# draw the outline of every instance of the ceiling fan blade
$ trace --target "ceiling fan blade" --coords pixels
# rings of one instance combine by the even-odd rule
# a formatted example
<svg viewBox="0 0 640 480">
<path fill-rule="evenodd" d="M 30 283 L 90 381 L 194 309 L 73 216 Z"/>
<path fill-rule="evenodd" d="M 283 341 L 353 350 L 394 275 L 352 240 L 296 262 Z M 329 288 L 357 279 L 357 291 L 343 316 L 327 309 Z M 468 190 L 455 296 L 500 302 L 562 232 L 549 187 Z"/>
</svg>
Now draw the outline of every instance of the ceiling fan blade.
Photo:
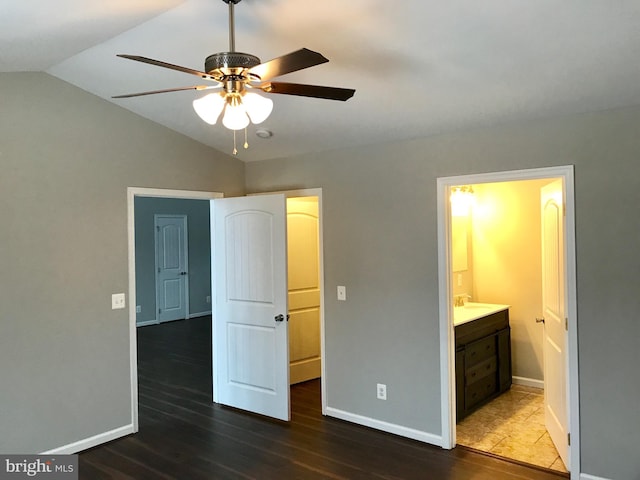
<svg viewBox="0 0 640 480">
<path fill-rule="evenodd" d="M 318 98 L 345 101 L 354 96 L 355 90 L 343 88 L 322 86 L 291 83 L 277 82 L 271 82 L 259 86 L 265 93 L 272 93 L 292 95 Z"/>
<path fill-rule="evenodd" d="M 190 90 L 204 90 L 216 88 L 219 88 L 219 86 L 200 85 L 196 86 L 181 87 L 166 89 L 150 91 L 135 93 L 113 96 L 110 98 L 128 98 L 156 94 L 172 92 Z"/>
<path fill-rule="evenodd" d="M 215 80 L 213 77 L 204 72 L 185 67 L 180 66 L 149 58 L 140 56 L 122 54 L 118 54 L 117 56 L 123 58 L 141 62 L 174 70 L 198 76 L 205 79 Z"/>
<path fill-rule="evenodd" d="M 305 48 L 304 48 L 276 58 L 258 65 L 250 69 L 249 73 L 257 76 L 263 81 L 276 77 L 328 62 L 329 60 L 319 53 Z"/>
</svg>

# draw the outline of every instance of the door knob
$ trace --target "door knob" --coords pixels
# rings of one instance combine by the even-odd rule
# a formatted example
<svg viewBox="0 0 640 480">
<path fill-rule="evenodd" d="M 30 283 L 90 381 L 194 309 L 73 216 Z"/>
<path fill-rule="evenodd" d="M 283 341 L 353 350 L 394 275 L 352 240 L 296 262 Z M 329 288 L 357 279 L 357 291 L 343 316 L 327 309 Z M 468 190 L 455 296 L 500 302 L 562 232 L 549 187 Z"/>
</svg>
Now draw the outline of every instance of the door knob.
<svg viewBox="0 0 640 480">
<path fill-rule="evenodd" d="M 543 318 L 537 318 L 535 319 L 536 323 L 545 323 L 545 319 Z"/>
<path fill-rule="evenodd" d="M 276 322 L 282 322 L 284 320 L 284 316 L 283 314 L 279 314 L 274 317 L 274 318 Z"/>
</svg>

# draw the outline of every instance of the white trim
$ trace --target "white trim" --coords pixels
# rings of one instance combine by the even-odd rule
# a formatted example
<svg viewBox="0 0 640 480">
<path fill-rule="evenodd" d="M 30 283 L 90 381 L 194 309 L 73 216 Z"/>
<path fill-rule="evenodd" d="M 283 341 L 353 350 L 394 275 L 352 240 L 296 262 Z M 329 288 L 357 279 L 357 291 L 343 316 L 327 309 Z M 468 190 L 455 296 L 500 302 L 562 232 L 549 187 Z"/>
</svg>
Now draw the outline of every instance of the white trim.
<svg viewBox="0 0 640 480">
<path fill-rule="evenodd" d="M 150 320 L 139 322 L 136 323 L 136 327 L 140 327 L 152 325 L 156 325 L 160 323 L 157 319 L 152 319 L 154 320 Z"/>
<path fill-rule="evenodd" d="M 129 335 L 131 405 L 131 416 L 132 434 L 139 430 L 138 419 L 138 392 L 137 369 L 137 342 L 136 319 L 136 295 L 135 256 L 135 197 L 181 198 L 186 199 L 200 199 L 204 200 L 224 197 L 223 193 L 181 190 L 166 190 L 154 188 L 134 187 L 127 187 L 128 240 L 128 270 L 129 292 Z"/>
<path fill-rule="evenodd" d="M 579 480 L 612 480 L 607 478 L 595 476 L 583 473 L 581 473 L 579 478 L 581 479 Z"/>
<path fill-rule="evenodd" d="M 200 317 L 209 315 L 213 314 L 211 310 L 207 311 L 194 313 L 190 313 L 187 317 L 188 319 Z"/>
<path fill-rule="evenodd" d="M 526 386 L 535 388 L 544 389 L 544 381 L 542 380 L 535 379 L 524 377 L 516 376 L 512 376 L 512 383 L 518 385 Z"/>
<path fill-rule="evenodd" d="M 386 422 L 337 409 L 330 407 L 326 407 L 326 415 L 332 417 L 368 427 L 426 443 L 442 447 L 442 437 L 437 435 L 399 425 Z"/>
<path fill-rule="evenodd" d="M 451 234 L 448 219 L 450 215 L 450 208 L 447 195 L 451 187 L 457 185 L 550 178 L 563 178 L 566 206 L 565 211 L 566 287 L 566 298 L 568 325 L 568 385 L 569 429 L 572 441 L 569 450 L 571 478 L 577 479 L 580 471 L 579 393 L 577 319 L 576 259 L 574 171 L 573 165 L 446 177 L 437 178 L 438 265 L 439 291 L 441 402 L 441 413 L 443 448 L 452 448 L 456 445 L 455 432 L 455 381 L 454 374 L 455 354 L 453 347 L 452 307 L 449 299 L 451 295 L 449 238 Z"/>
<path fill-rule="evenodd" d="M 106 443 L 130 434 L 135 433 L 134 426 L 129 424 L 82 440 L 41 453 L 41 455 L 51 455 L 74 454 L 78 452 L 83 451 L 101 444 Z"/>
<path fill-rule="evenodd" d="M 247 194 L 246 196 L 276 194 L 284 194 L 286 198 L 297 197 L 310 197 L 314 196 L 318 198 L 319 227 L 319 242 L 318 246 L 319 252 L 319 282 L 321 286 L 320 293 L 320 331 L 321 353 L 321 410 L 323 415 L 327 415 L 326 391 L 327 379 L 326 367 L 325 334 L 325 286 L 324 282 L 323 229 L 323 207 L 322 188 L 309 188 L 307 189 L 301 189 L 280 191 L 268 192 L 259 192 Z"/>
</svg>

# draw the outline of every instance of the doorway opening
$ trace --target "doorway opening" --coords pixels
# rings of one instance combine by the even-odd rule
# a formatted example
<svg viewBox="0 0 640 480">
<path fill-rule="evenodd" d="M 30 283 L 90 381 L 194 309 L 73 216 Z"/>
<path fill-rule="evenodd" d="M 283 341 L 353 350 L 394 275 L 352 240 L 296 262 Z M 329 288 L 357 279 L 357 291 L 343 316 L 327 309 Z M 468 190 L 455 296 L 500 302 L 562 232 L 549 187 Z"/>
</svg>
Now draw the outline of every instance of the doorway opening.
<svg viewBox="0 0 640 480">
<path fill-rule="evenodd" d="M 303 264 L 292 274 L 294 279 L 290 295 L 294 297 L 290 323 L 300 339 L 290 345 L 290 357 L 295 360 L 291 367 L 297 367 L 297 373 L 291 375 L 292 384 L 320 378 L 324 372 L 322 357 L 324 346 L 323 310 L 324 300 L 321 286 L 323 285 L 321 219 L 321 189 L 310 189 L 286 192 L 286 196 L 292 199 L 291 219 L 293 226 L 290 242 L 293 249 L 289 254 L 293 260 L 292 265 Z M 215 200 L 224 196 L 220 193 L 153 189 L 130 187 L 128 191 L 129 310 L 130 334 L 130 356 L 132 421 L 134 432 L 138 432 L 138 374 L 137 370 L 136 287 L 135 198 L 152 197 L 168 199 Z M 321 398 L 323 413 L 325 406 L 324 382 L 321 382 Z M 307 255 L 316 255 L 310 259 Z"/>
<path fill-rule="evenodd" d="M 145 304 L 145 291 L 137 292 L 136 263 L 136 257 L 150 254 L 154 256 L 155 248 L 136 249 L 136 241 L 141 239 L 136 239 L 136 199 L 165 199 L 210 200 L 223 197 L 223 193 L 180 190 L 171 190 L 135 187 L 128 187 L 127 192 L 128 224 L 128 255 L 129 303 L 128 309 L 129 323 L 131 405 L 133 432 L 139 431 L 138 413 L 139 406 L 138 395 L 138 377 L 137 326 L 155 324 L 159 323 L 156 317 L 157 308 L 156 303 L 156 285 L 154 273 L 149 287 L 148 304 L 153 306 L 153 311 L 151 308 L 145 309 L 141 304 Z M 138 322 L 138 308 L 141 314 L 153 313 L 152 317 L 147 319 L 143 318 Z M 154 272 L 158 270 L 155 266 L 155 258 L 148 258 L 148 262 L 154 265 Z M 153 235 L 149 243 L 155 244 Z M 140 292 L 140 299 L 137 297 Z M 153 213 L 151 217 L 153 222 Z"/>
<path fill-rule="evenodd" d="M 559 420 L 565 430 L 553 430 L 554 442 L 566 463 L 566 470 L 578 471 L 577 350 L 575 296 L 575 240 L 574 236 L 573 167 L 551 168 L 443 178 L 438 180 L 440 309 L 443 394 L 443 447 L 452 449 L 457 444 L 549 468 L 557 458 L 536 460 L 533 447 L 520 454 L 516 451 L 528 442 L 537 443 L 541 453 L 543 443 L 552 443 L 545 431 L 545 423 L 558 412 L 557 405 L 561 406 L 565 416 Z M 554 380 L 544 366 L 544 356 L 550 363 L 552 356 L 545 348 L 544 339 L 551 326 L 542 323 L 542 319 L 550 313 L 543 301 L 554 285 L 562 307 L 563 340 L 558 341 L 562 352 L 554 361 L 560 364 L 564 375 Z M 561 198 L 556 207 L 564 211 L 556 219 L 565 235 L 555 252 L 542 249 L 545 239 L 544 230 L 553 225 L 545 216 L 540 193 L 556 178 Z M 563 276 L 543 288 L 544 267 L 547 256 L 562 266 Z M 530 420 L 528 432 L 518 432 L 518 420 Z M 459 205 L 462 192 L 467 200 L 474 199 L 475 205 Z M 550 388 L 543 390 L 546 373 Z M 554 469 L 563 470 L 561 463 L 556 463 Z"/>
</svg>

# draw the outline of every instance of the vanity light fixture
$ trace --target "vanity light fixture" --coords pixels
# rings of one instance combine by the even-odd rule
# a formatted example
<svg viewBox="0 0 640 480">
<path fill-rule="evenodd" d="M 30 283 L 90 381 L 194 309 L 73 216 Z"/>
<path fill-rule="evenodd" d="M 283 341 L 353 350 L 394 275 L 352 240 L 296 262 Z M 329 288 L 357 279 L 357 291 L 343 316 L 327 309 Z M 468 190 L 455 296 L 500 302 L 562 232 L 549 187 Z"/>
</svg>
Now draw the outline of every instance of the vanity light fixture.
<svg viewBox="0 0 640 480">
<path fill-rule="evenodd" d="M 451 195 L 450 199 L 451 203 L 451 212 L 452 216 L 467 216 L 475 201 L 474 192 L 472 186 L 454 186 L 451 190 Z"/>
</svg>

